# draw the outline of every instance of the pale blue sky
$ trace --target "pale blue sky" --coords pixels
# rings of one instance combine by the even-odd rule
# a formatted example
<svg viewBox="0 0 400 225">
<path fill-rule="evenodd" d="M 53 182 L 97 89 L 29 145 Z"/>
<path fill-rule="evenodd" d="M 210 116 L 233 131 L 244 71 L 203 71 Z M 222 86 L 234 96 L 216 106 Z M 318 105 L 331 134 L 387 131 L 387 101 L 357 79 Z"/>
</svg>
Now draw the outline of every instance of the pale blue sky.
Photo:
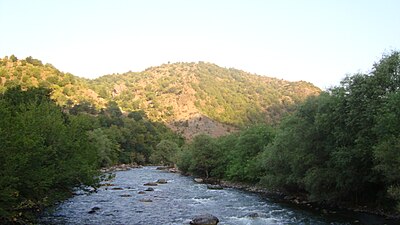
<svg viewBox="0 0 400 225">
<path fill-rule="evenodd" d="M 347 74 L 370 71 L 373 63 L 380 59 L 383 53 L 392 50 L 400 50 L 400 0 L 394 0 L 274 0 L 129 0 L 0 0 L 0 57 L 13 54 L 20 58 L 31 56 L 52 64 L 61 70 L 79 76 L 92 78 L 111 73 L 121 73 L 129 71 L 141 71 L 148 67 L 168 62 L 184 62 L 201 61 L 212 62 L 224 67 L 232 67 L 250 72 L 294 81 L 303 80 L 311 82 L 322 88 L 338 85 L 340 80 Z"/>
</svg>

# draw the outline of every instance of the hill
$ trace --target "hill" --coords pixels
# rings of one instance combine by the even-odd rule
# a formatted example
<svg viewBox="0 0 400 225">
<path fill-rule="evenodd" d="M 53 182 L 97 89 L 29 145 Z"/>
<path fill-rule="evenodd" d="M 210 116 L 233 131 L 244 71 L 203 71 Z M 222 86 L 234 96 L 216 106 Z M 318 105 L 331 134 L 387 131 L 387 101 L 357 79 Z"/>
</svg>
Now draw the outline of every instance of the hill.
<svg viewBox="0 0 400 225">
<path fill-rule="evenodd" d="M 199 133 L 207 133 L 213 136 L 220 136 L 249 125 L 262 122 L 275 123 L 286 113 L 292 111 L 293 106 L 303 101 L 310 95 L 318 95 L 321 90 L 310 83 L 302 81 L 294 82 L 252 74 L 232 68 L 223 68 L 214 64 L 201 62 L 195 63 L 183 63 L 165 64 L 155 67 L 151 67 L 141 72 L 129 72 L 122 74 L 106 75 L 93 80 L 83 79 L 68 73 L 63 73 L 49 64 L 44 65 L 38 60 L 29 57 L 23 60 L 18 60 L 15 56 L 6 57 L 0 61 L 0 91 L 4 91 L 7 87 L 18 84 L 24 87 L 35 86 L 49 87 L 53 89 L 52 97 L 61 105 L 71 105 L 89 101 L 98 108 L 102 108 L 110 101 L 116 101 L 123 111 L 144 111 L 150 119 L 165 123 L 171 128 L 189 139 Z"/>
<path fill-rule="evenodd" d="M 77 104 L 81 102 L 89 102 L 98 108 L 103 108 L 107 104 L 105 100 L 98 96 L 98 94 L 90 88 L 88 82 L 89 80 L 75 76 L 69 73 L 63 73 L 50 64 L 43 64 L 40 60 L 30 57 L 20 60 L 13 55 L 7 58 L 7 56 L 0 60 L 0 93 L 4 92 L 7 88 L 18 85 L 25 89 L 29 87 L 43 87 L 52 89 L 52 97 L 59 105 L 64 106 Z"/>
</svg>

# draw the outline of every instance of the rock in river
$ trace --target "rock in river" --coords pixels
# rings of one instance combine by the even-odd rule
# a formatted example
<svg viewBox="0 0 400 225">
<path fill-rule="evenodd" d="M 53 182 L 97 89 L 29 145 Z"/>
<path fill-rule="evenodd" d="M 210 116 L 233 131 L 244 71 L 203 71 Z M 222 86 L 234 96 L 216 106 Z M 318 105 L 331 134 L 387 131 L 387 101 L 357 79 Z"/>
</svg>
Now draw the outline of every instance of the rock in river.
<svg viewBox="0 0 400 225">
<path fill-rule="evenodd" d="M 98 207 L 94 207 L 87 213 L 92 214 L 96 212 L 97 211 L 101 209 Z"/>
<path fill-rule="evenodd" d="M 145 190 L 146 191 L 155 191 L 153 190 L 155 189 L 150 187 Z"/>
<path fill-rule="evenodd" d="M 203 183 L 203 179 L 201 178 L 194 178 L 194 181 L 198 183 Z"/>
<path fill-rule="evenodd" d="M 154 182 L 147 182 L 149 183 L 145 183 L 144 186 L 157 186 L 158 184 Z"/>
<path fill-rule="evenodd" d="M 133 197 L 131 195 L 127 194 L 124 194 L 120 195 L 120 197 Z"/>
<path fill-rule="evenodd" d="M 166 184 L 167 182 L 167 180 L 165 179 L 158 179 L 156 183 L 161 184 Z"/>
<path fill-rule="evenodd" d="M 217 225 L 219 223 L 219 219 L 216 217 L 210 214 L 202 214 L 204 215 L 199 215 L 194 217 L 190 223 L 192 225 Z"/>
<path fill-rule="evenodd" d="M 224 188 L 220 185 L 216 185 L 208 184 L 207 187 L 208 189 L 219 190 L 223 189 Z"/>
</svg>

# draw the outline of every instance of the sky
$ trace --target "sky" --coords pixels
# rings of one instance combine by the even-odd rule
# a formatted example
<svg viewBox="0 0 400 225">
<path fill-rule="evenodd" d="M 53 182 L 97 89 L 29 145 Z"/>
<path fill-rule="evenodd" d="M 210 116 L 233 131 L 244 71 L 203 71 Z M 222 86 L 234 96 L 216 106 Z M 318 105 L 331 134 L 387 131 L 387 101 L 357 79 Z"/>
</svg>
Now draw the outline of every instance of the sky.
<svg viewBox="0 0 400 225">
<path fill-rule="evenodd" d="M 193 62 L 202 61 L 214 63 L 223 67 L 231 67 L 257 74 L 293 81 L 305 80 L 312 83 L 323 89 L 339 85 L 344 76 L 360 72 L 365 73 L 370 71 L 374 62 L 378 62 L 382 55 L 393 50 L 400 50 L 400 1 L 394 0 L 220 0 L 0 0 L 0 57 L 14 55 L 21 59 L 31 56 L 53 65 L 64 72 L 68 72 L 81 77 L 94 78 L 107 74 L 131 71 L 139 72 L 147 68 L 169 62 Z"/>
</svg>

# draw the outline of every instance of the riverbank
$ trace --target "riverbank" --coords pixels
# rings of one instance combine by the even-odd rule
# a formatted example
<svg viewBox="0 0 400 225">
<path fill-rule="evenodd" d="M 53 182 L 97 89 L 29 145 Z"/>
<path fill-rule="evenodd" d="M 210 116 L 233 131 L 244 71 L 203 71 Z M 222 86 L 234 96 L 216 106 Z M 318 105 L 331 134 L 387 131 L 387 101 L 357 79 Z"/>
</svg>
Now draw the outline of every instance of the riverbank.
<svg viewBox="0 0 400 225">
<path fill-rule="evenodd" d="M 359 207 L 351 206 L 331 205 L 308 200 L 306 195 L 302 194 L 294 195 L 276 191 L 272 191 L 261 186 L 237 182 L 233 182 L 221 180 L 219 183 L 222 187 L 227 188 L 233 188 L 259 194 L 280 203 L 288 203 L 296 205 L 302 208 L 307 208 L 311 210 L 316 211 L 322 214 L 331 215 L 347 213 L 348 214 L 358 214 L 360 218 L 354 221 L 355 223 L 370 224 L 400 224 L 400 215 L 395 213 L 386 212 L 381 209 L 372 208 L 365 206 L 357 206 Z M 367 214 L 372 216 L 372 217 L 364 215 L 362 214 Z"/>
<path fill-rule="evenodd" d="M 362 214 L 367 214 L 373 217 L 380 217 L 372 219 L 379 222 L 377 223 L 370 223 L 367 221 L 363 221 L 364 224 L 400 224 L 400 214 L 393 212 L 388 212 L 381 209 L 364 206 L 336 205 L 316 202 L 317 201 L 309 201 L 306 195 L 301 193 L 297 194 L 290 194 L 282 192 L 276 191 L 272 191 L 266 188 L 259 185 L 247 184 L 249 183 L 234 182 L 223 180 L 218 180 L 210 178 L 209 179 L 201 178 L 205 183 L 218 184 L 225 188 L 233 188 L 249 192 L 256 193 L 280 203 L 287 203 L 295 205 L 301 208 L 303 208 L 318 212 L 322 214 L 335 216 L 334 215 L 339 213 L 358 214 L 362 217 L 366 217 Z M 178 170 L 174 168 L 174 172 L 178 172 L 186 176 L 192 176 L 189 174 L 183 174 Z M 355 220 L 354 223 L 359 223 L 359 220 Z M 372 220 L 369 216 L 367 220 Z"/>
</svg>

